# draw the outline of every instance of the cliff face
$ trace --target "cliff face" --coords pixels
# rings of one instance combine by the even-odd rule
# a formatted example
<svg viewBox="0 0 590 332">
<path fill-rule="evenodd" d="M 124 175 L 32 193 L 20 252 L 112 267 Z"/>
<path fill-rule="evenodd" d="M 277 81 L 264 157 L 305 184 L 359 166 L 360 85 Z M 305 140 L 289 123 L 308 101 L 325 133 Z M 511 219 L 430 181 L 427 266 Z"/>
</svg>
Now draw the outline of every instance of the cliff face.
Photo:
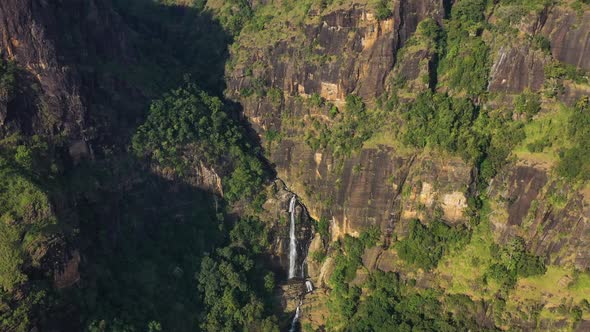
<svg viewBox="0 0 590 332">
<path fill-rule="evenodd" d="M 436 75 L 436 56 L 432 50 L 410 45 L 400 52 L 423 19 L 431 18 L 441 23 L 446 11 L 442 2 L 416 1 L 395 1 L 391 17 L 382 20 L 375 19 L 372 8 L 360 4 L 343 9 L 316 11 L 312 9 L 305 24 L 298 26 L 287 24 L 288 36 L 266 46 L 248 44 L 238 39 L 239 48 L 234 49 L 232 56 L 234 62 L 227 72 L 228 94 L 243 105 L 244 114 L 264 139 L 267 132 L 281 132 L 281 139 L 265 143 L 280 178 L 299 194 L 314 218 L 328 218 L 331 222 L 331 235 L 335 239 L 346 234 L 357 236 L 364 230 L 376 225 L 385 234 L 405 235 L 407 222 L 414 218 L 428 220 L 439 216 L 449 223 L 466 223 L 469 189 L 474 187 L 472 166 L 458 158 L 443 157 L 429 152 L 415 153 L 387 143 L 387 138 L 374 140 L 349 157 L 335 157 L 329 149 L 313 149 L 302 139 L 315 118 L 328 118 L 324 111 L 309 104 L 310 99 L 321 97 L 325 103 L 337 106 L 341 112 L 346 95 L 357 94 L 371 106 L 376 98 L 389 91 L 396 78 L 404 77 L 408 93 L 399 97 L 410 100 L 419 92 L 433 87 L 432 75 Z M 552 187 L 551 173 L 547 167 L 531 166 L 522 167 L 512 164 L 492 182 L 493 199 L 506 199 L 510 202 L 497 205 L 509 218 L 494 221 L 494 232 L 500 241 L 515 235 L 523 237 L 534 252 L 557 263 L 568 262 L 582 268 L 589 267 L 579 235 L 565 234 L 563 230 L 572 227 L 586 233 L 588 211 L 582 208 L 585 197 L 580 194 L 572 196 L 562 208 L 555 208 L 546 194 Z M 510 39 L 482 36 L 491 47 L 488 91 L 501 98 L 491 101 L 491 105 L 498 103 L 511 107 L 512 98 L 526 90 L 542 93 L 547 89 L 546 67 L 555 59 L 573 65 L 579 69 L 587 69 L 587 43 L 573 42 L 589 39 L 588 12 L 580 14 L 565 6 L 544 8 L 524 16 L 517 25 L 529 34 L 542 36 L 548 40 L 550 49 L 542 49 L 521 34 Z M 567 79 L 559 78 L 563 89 L 557 97 L 571 106 L 588 89 Z M 253 97 L 243 92 L 261 84 L 280 92 L 272 97 Z M 487 19 L 494 24 L 500 15 L 493 12 Z M 534 228 L 530 223 L 523 225 L 525 219 L 533 220 Z M 568 221 L 563 223 L 551 222 L 560 218 Z M 568 216 L 578 216 L 578 220 L 570 220 Z"/>
<path fill-rule="evenodd" d="M 396 61 L 396 54 L 415 30 L 419 21 L 431 16 L 441 21 L 444 14 L 442 2 L 434 1 L 415 1 L 409 2 L 397 2 L 391 18 L 379 21 L 364 5 L 355 5 L 349 9 L 341 9 L 328 13 L 320 14 L 311 10 L 309 15 L 315 23 L 305 25 L 298 32 L 298 27 L 284 28 L 301 33 L 280 41 L 270 47 L 249 49 L 245 60 L 238 63 L 232 72 L 228 73 L 228 91 L 236 98 L 242 89 L 252 86 L 255 80 L 261 80 L 282 91 L 285 96 L 284 106 L 278 108 L 268 103 L 243 100 L 245 113 L 260 128 L 271 128 L 280 126 L 281 113 L 290 110 L 300 116 L 306 111 L 292 104 L 292 97 L 297 96 L 307 97 L 317 93 L 327 101 L 342 104 L 346 96 L 353 93 L 368 99 L 377 97 L 385 91 L 385 79 Z M 254 75 L 245 75 L 249 68 L 254 68 Z"/>
<path fill-rule="evenodd" d="M 513 47 L 503 47 L 499 50 L 491 70 L 488 88 L 491 91 L 510 93 L 519 93 L 526 89 L 534 91 L 539 91 L 543 88 L 544 78 L 544 67 L 548 62 L 548 56 L 542 51 L 532 49 L 526 46 L 515 46 Z"/>
<path fill-rule="evenodd" d="M 346 159 L 342 165 L 327 153 L 310 153 L 307 146 L 284 140 L 273 152 L 279 176 L 287 181 L 292 181 L 294 190 L 305 195 L 305 203 L 316 220 L 322 217 L 331 220 L 331 233 L 334 240 L 346 234 L 357 236 L 370 227 L 377 227 L 384 233 L 390 233 L 395 227 L 401 234 L 405 232 L 405 223 L 414 218 L 420 217 L 427 219 L 440 212 L 449 222 L 458 222 L 465 221 L 464 210 L 466 206 L 465 190 L 470 182 L 470 168 L 458 158 L 445 159 L 426 155 L 398 155 L 394 149 L 384 147 L 379 149 L 364 149 L 356 156 Z"/>
<path fill-rule="evenodd" d="M 98 56 L 125 57 L 125 41 L 118 17 L 104 1 L 68 1 L 50 2 L 34 0 L 25 1 L 3 1 L 0 5 L 0 33 L 2 37 L 0 41 L 4 57 L 15 61 L 21 69 L 18 76 L 20 90 L 14 101 L 7 109 L 4 131 L 11 125 L 29 134 L 62 135 L 73 143 L 82 142 L 72 146 L 73 153 L 88 153 L 88 149 L 85 145 L 89 135 L 87 131 L 90 126 L 88 122 L 89 86 L 94 80 L 92 76 L 80 72 L 80 64 L 87 63 L 89 58 Z M 67 14 L 73 12 L 80 14 L 75 17 Z"/>
<path fill-rule="evenodd" d="M 494 232 L 498 239 L 502 240 L 515 236 L 519 236 L 527 240 L 532 251 L 539 256 L 544 257 L 552 264 L 561 265 L 572 265 L 582 270 L 587 269 L 590 265 L 590 261 L 587 248 L 590 238 L 590 225 L 588 221 L 589 211 L 587 206 L 588 198 L 587 190 L 578 191 L 555 180 L 551 180 L 546 169 L 537 165 L 530 165 L 516 164 L 496 178 L 496 182 L 491 191 L 494 202 L 494 209 L 497 213 L 491 218 Z"/>
<path fill-rule="evenodd" d="M 533 46 L 530 37 L 526 40 L 515 38 L 508 43 L 504 43 L 495 51 L 488 88 L 489 92 L 499 92 L 513 94 L 521 93 L 525 88 L 534 91 L 542 91 L 549 78 L 545 74 L 545 66 L 551 62 L 551 58 L 583 70 L 589 70 L 588 57 L 584 56 L 588 51 L 590 43 L 590 27 L 588 23 L 590 13 L 576 11 L 567 6 L 557 6 L 555 7 L 546 7 L 539 11 L 527 15 L 518 23 L 518 28 L 529 36 L 538 36 L 535 38 L 545 38 L 549 48 L 545 50 Z M 587 95 L 588 91 L 572 82 L 565 80 L 563 93 L 558 97 L 571 106 L 581 97 Z M 489 19 L 494 23 L 500 15 L 496 13 Z"/>
<path fill-rule="evenodd" d="M 227 97 L 241 106 L 245 117 L 261 137 L 268 157 L 280 180 L 271 185 L 261 218 L 271 221 L 274 242 L 269 249 L 276 270 L 284 274 L 289 268 L 290 218 L 296 219 L 297 265 L 321 287 L 335 268 L 331 256 L 323 262 L 306 260 L 309 252 L 327 251 L 314 220 L 327 219 L 331 241 L 378 227 L 383 236 L 379 247 L 366 252 L 363 263 L 369 268 L 407 273 L 389 244 L 407 235 L 409 221 L 417 218 L 425 222 L 440 219 L 451 225 L 469 225 L 469 199 L 477 190 L 477 167 L 461 158 L 428 149 L 420 151 L 397 143 L 396 125 L 377 133 L 350 154 L 338 154 L 331 147 L 313 148 L 306 142 L 309 129 L 336 122 L 333 117 L 346 113 L 346 96 L 359 95 L 369 108 L 382 108 L 388 97 L 400 85 L 399 103 L 411 103 L 418 93 L 437 89 L 438 52 L 432 47 L 426 47 L 414 39 L 419 23 L 429 18 L 443 26 L 450 14 L 447 0 L 390 1 L 391 12 L 378 19 L 372 6 L 362 1 L 308 8 L 305 19 L 284 21 L 279 28 L 265 26 L 250 40 L 247 31 L 237 37 L 226 70 Z M 116 59 L 114 66 L 143 66 L 134 42 L 139 30 L 148 30 L 153 21 L 142 22 L 132 14 L 124 16 L 106 0 L 73 1 L 7 0 L 0 2 L 0 45 L 3 57 L 17 62 L 19 88 L 13 100 L 3 102 L 0 112 L 2 137 L 20 130 L 27 135 L 40 134 L 58 140 L 73 161 L 92 155 L 93 147 L 122 148 L 120 141 L 142 117 L 150 91 L 116 74 L 106 61 Z M 504 243 L 517 236 L 524 239 L 528 250 L 549 263 L 583 270 L 590 268 L 589 188 L 565 184 L 553 174 L 557 152 L 549 157 L 515 152 L 485 190 L 491 208 L 490 229 L 497 243 Z M 488 100 L 475 100 L 483 110 L 497 106 L 511 108 L 515 97 L 528 89 L 540 97 L 555 89 L 556 99 L 543 99 L 539 118 L 551 112 L 555 103 L 575 104 L 579 97 L 590 95 L 590 87 L 564 74 L 550 74 L 547 67 L 559 61 L 573 66 L 577 71 L 590 70 L 590 11 L 577 11 L 563 4 L 528 13 L 508 27 L 518 31 L 495 35 L 478 27 L 469 35 L 481 37 L 491 49 L 487 89 Z M 219 88 L 226 46 L 182 55 L 179 50 L 155 75 L 163 81 L 169 69 L 199 62 L 189 72 L 199 74 L 211 68 L 213 79 L 201 74 L 196 78 Z M 162 32 L 168 42 L 162 48 L 190 48 L 185 41 L 197 34 L 211 36 L 200 41 L 197 48 L 214 43 L 218 26 L 203 18 L 186 36 L 175 30 Z M 78 267 L 84 260 L 84 252 L 65 253 L 54 280 L 57 287 L 69 287 L 79 280 Z M 180 180 L 222 195 L 221 178 L 196 159 L 194 172 Z M 108 188 L 124 196 L 135 180 L 124 179 Z M 173 170 L 155 168 L 152 173 L 171 182 L 180 181 Z M 426 288 L 434 277 L 422 271 L 408 274 Z M 189 21 L 190 15 L 181 6 L 171 9 L 173 20 Z M 295 308 L 302 285 L 295 285 L 291 301 L 282 307 Z M 97 218 L 106 221 L 118 213 L 115 204 Z M 486 19 L 490 24 L 502 19 L 501 12 L 492 11 Z M 322 303 L 327 295 L 318 292 L 311 295 L 314 302 Z M 299 198 L 291 212 L 289 207 L 294 193 Z M 113 203 L 118 198 L 110 198 L 103 201 Z M 150 81 L 140 74 L 139 81 Z M 113 228 L 121 226 L 114 220 Z"/>
<path fill-rule="evenodd" d="M 363 4 L 320 14 L 312 10 L 310 14 L 315 22 L 302 26 L 303 41 L 300 46 L 298 36 L 278 41 L 272 47 L 248 49 L 249 58 L 237 64 L 228 76 L 228 90 L 234 98 L 239 98 L 241 91 L 251 87 L 261 80 L 281 91 L 280 102 L 275 104 L 267 99 L 240 98 L 245 114 L 259 132 L 267 130 L 284 130 L 289 134 L 271 148 L 270 158 L 277 168 L 278 176 L 302 196 L 311 214 L 317 219 L 324 217 L 332 220 L 332 234 L 335 239 L 345 234 L 356 235 L 373 225 L 389 233 L 400 218 L 406 221 L 419 215 L 432 215 L 441 208 L 446 218 L 453 222 L 464 220 L 463 211 L 467 203 L 463 192 L 470 182 L 470 167 L 459 160 L 443 161 L 444 157 L 417 156 L 385 146 L 367 149 L 350 158 L 335 158 L 329 153 L 312 150 L 299 139 L 290 137 L 302 135 L 305 128 L 286 126 L 285 120 L 307 119 L 309 115 L 324 116 L 300 101 L 317 94 L 327 102 L 342 106 L 347 95 L 354 93 L 369 101 L 386 92 L 386 80 L 391 78 L 398 51 L 412 35 L 420 21 L 429 17 L 441 22 L 444 15 L 443 3 L 435 1 L 396 2 L 391 18 L 379 21 Z M 428 64 L 431 54 L 409 54 L 403 60 L 397 71 L 411 79 L 418 79 L 421 73 L 428 72 L 428 66 L 421 68 L 420 61 L 425 59 Z M 235 56 L 244 59 L 244 55 L 239 51 Z M 402 190 L 405 208 L 402 214 Z"/>
<path fill-rule="evenodd" d="M 542 23 L 541 33 L 549 39 L 551 43 L 551 52 L 556 59 L 563 62 L 571 64 L 579 68 L 590 69 L 590 60 L 586 55 L 590 50 L 590 13 L 586 12 L 577 12 L 570 8 L 556 7 L 551 10 L 546 18 L 542 17 Z"/>
</svg>

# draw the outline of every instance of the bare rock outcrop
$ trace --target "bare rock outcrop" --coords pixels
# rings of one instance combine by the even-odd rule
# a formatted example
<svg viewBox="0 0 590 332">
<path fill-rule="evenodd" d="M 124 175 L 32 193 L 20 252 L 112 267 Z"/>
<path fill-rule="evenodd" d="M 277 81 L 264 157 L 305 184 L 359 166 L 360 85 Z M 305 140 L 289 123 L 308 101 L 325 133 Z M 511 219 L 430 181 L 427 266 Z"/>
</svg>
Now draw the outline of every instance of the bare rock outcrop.
<svg viewBox="0 0 590 332">
<path fill-rule="evenodd" d="M 590 195 L 582 191 L 573 190 L 568 186 L 551 179 L 543 168 L 527 165 L 515 165 L 508 168 L 498 176 L 493 185 L 490 192 L 494 202 L 494 213 L 491 219 L 496 237 L 501 241 L 506 241 L 515 236 L 519 236 L 524 239 L 532 252 L 544 258 L 550 263 L 560 265 L 572 265 L 582 270 L 590 268 L 590 257 L 587 246 L 590 241 L 590 210 L 587 205 Z"/>
<path fill-rule="evenodd" d="M 559 6 L 553 8 L 550 12 L 541 31 L 543 35 L 547 36 L 550 40 L 552 53 L 555 58 L 560 61 L 571 64 L 579 68 L 590 70 L 590 57 L 587 55 L 590 54 L 590 12 L 586 12 L 578 13 L 570 8 L 563 6 Z"/>
<path fill-rule="evenodd" d="M 532 91 L 537 91 L 542 90 L 545 78 L 544 71 L 544 66 L 551 60 L 543 51 L 535 50 L 528 46 L 514 47 L 501 47 L 496 56 L 491 69 L 488 91 L 495 92 L 519 93 L 528 88 Z"/>
</svg>

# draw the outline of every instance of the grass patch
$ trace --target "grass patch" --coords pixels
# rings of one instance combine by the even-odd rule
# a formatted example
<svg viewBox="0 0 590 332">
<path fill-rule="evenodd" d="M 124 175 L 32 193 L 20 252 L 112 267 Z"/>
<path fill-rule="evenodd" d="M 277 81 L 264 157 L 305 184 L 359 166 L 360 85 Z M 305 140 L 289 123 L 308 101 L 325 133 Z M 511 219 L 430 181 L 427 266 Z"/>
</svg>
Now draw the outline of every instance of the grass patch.
<svg viewBox="0 0 590 332">
<path fill-rule="evenodd" d="M 521 159 L 547 163 L 552 165 L 559 160 L 559 151 L 571 145 L 566 135 L 568 126 L 568 120 L 571 113 L 570 109 L 564 105 L 560 104 L 555 106 L 552 111 L 540 114 L 524 126 L 525 138 L 514 150 L 515 155 Z M 548 143 L 548 145 L 543 146 L 539 149 L 534 147 L 542 142 Z"/>
<path fill-rule="evenodd" d="M 511 294 L 507 302 L 507 309 L 518 310 L 524 306 L 531 303 L 539 303 L 544 304 L 539 317 L 553 320 L 560 319 L 570 319 L 570 313 L 565 313 L 558 308 L 565 304 L 569 306 L 578 305 L 584 300 L 590 301 L 590 274 L 587 272 L 577 272 L 570 268 L 554 266 L 549 266 L 546 273 L 540 276 L 536 276 L 519 279 L 515 289 Z M 584 311 L 584 317 L 590 317 L 590 313 Z"/>
<path fill-rule="evenodd" d="M 500 286 L 491 280 L 486 286 L 482 282 L 484 275 L 494 261 L 490 248 L 494 242 L 490 227 L 489 221 L 482 221 L 474 230 L 470 242 L 462 249 L 451 253 L 443 257 L 437 268 L 436 273 L 441 278 L 441 285 L 447 293 L 454 294 L 465 294 L 474 299 L 491 299 L 498 290 Z"/>
</svg>

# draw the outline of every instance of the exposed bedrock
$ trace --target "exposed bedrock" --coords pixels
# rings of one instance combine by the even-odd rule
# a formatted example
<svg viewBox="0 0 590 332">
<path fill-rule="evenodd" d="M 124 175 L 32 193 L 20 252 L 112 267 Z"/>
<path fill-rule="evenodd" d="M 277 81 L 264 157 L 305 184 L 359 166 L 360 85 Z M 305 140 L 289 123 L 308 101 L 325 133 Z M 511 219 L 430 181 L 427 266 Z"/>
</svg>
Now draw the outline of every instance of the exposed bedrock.
<svg viewBox="0 0 590 332">
<path fill-rule="evenodd" d="M 530 47 L 526 46 L 515 46 L 513 47 L 501 47 L 496 56 L 495 61 L 491 69 L 490 78 L 488 89 L 494 92 L 519 93 L 528 88 L 533 91 L 538 91 L 542 89 L 545 77 L 544 72 L 544 65 L 549 62 L 549 56 L 538 50 L 534 50 Z"/>
<path fill-rule="evenodd" d="M 317 93 L 328 101 L 341 105 L 348 94 L 355 93 L 364 98 L 370 99 L 382 94 L 385 89 L 385 79 L 395 64 L 397 52 L 416 29 L 419 22 L 428 17 L 442 20 L 444 13 L 442 1 L 398 1 L 395 5 L 392 18 L 380 22 L 375 18 L 371 11 L 359 6 L 335 11 L 321 16 L 318 24 L 305 25 L 301 31 L 304 35 L 302 41 L 294 36 L 286 40 L 278 41 L 270 48 L 249 50 L 250 57 L 228 73 L 228 93 L 237 99 L 241 89 L 251 86 L 255 77 L 261 78 L 272 87 L 281 89 L 287 99 L 297 96 L 308 96 Z M 266 128 L 278 126 L 284 108 L 277 108 L 269 103 L 249 100 L 241 100 L 246 115 L 255 121 L 255 125 Z M 265 64 L 261 69 L 254 71 L 254 76 L 245 75 L 246 68 L 256 62 Z M 322 57 L 325 61 L 318 63 L 313 56 Z M 312 56 L 305 60 L 308 49 L 312 51 Z"/>
<path fill-rule="evenodd" d="M 323 116 L 307 106 L 305 100 L 316 94 L 341 108 L 347 95 L 355 93 L 370 104 L 387 89 L 388 80 L 404 75 L 412 93 L 418 93 L 432 87 L 432 76 L 437 73 L 432 50 L 409 48 L 400 56 L 400 50 L 424 18 L 431 17 L 440 22 L 444 16 L 444 3 L 436 1 L 395 1 L 391 19 L 377 21 L 368 8 L 358 5 L 322 14 L 312 22 L 299 27 L 289 27 L 300 32 L 266 47 L 242 46 L 249 49 L 227 73 L 228 95 L 242 104 L 245 116 L 262 137 L 267 130 L 281 131 L 282 141 L 273 143 L 269 151 L 269 159 L 289 188 L 298 194 L 314 219 L 328 218 L 333 240 L 347 234 L 356 236 L 370 227 L 378 227 L 384 233 L 405 234 L 408 220 L 419 218 L 426 222 L 440 217 L 450 224 L 466 222 L 468 192 L 473 181 L 472 166 L 458 158 L 432 155 L 428 152 L 415 155 L 386 146 L 373 144 L 348 157 L 337 159 L 329 151 L 313 150 L 301 140 L 306 118 Z M 497 193 L 500 188 L 512 188 L 511 203 L 502 208 L 508 218 L 494 221 L 495 234 L 502 240 L 512 236 L 522 236 L 532 250 L 557 262 L 569 262 L 581 267 L 588 266 L 586 251 L 581 244 L 588 239 L 575 235 L 554 235 L 573 227 L 585 235 L 589 211 L 583 207 L 583 196 L 568 197 L 566 206 L 556 210 L 546 193 L 551 186 L 550 171 L 541 167 L 525 171 L 514 165 L 509 165 L 499 177 L 493 180 L 491 192 Z M 522 31 L 532 35 L 544 35 L 550 42 L 550 52 L 535 48 L 530 42 L 506 42 L 501 45 L 492 42 L 491 64 L 488 89 L 510 102 L 512 97 L 527 89 L 539 92 L 545 87 L 545 67 L 555 58 L 583 69 L 588 67 L 590 25 L 587 13 L 580 15 L 562 5 L 547 8 L 522 22 Z M 257 79 L 280 91 L 280 100 L 271 101 L 267 98 L 250 98 L 239 95 L 242 89 L 252 87 Z M 586 87 L 567 81 L 560 99 L 570 105 L 589 92 Z M 320 266 L 312 266 L 315 275 L 320 275 Z M 532 218 L 534 227 L 523 222 Z M 550 222 L 564 217 L 565 222 Z M 304 53 L 309 50 L 313 56 Z"/>
<path fill-rule="evenodd" d="M 577 191 L 567 185 L 550 180 L 547 171 L 541 167 L 533 165 L 523 165 L 519 164 L 508 168 L 495 179 L 489 194 L 494 201 L 494 212 L 490 219 L 496 236 L 501 242 L 516 235 L 524 238 L 531 251 L 538 255 L 546 258 L 549 262 L 559 265 L 573 265 L 583 270 L 590 266 L 590 255 L 587 249 L 590 242 L 590 224 L 589 220 L 590 212 L 587 202 L 590 196 L 587 190 Z"/>
<path fill-rule="evenodd" d="M 465 193 L 470 181 L 470 167 L 458 158 L 443 159 L 425 155 L 415 156 L 411 155 L 403 156 L 399 155 L 392 148 L 364 149 L 358 154 L 344 160 L 342 165 L 328 153 L 313 152 L 304 144 L 285 140 L 273 153 L 273 158 L 280 176 L 302 195 L 304 201 L 312 216 L 317 219 L 323 217 L 331 219 L 331 234 L 334 239 L 347 234 L 358 236 L 362 231 L 372 227 L 378 227 L 385 234 L 390 226 L 400 232 L 404 232 L 406 223 L 413 218 L 430 219 L 439 215 L 451 223 L 465 221 L 466 198 Z"/>
<path fill-rule="evenodd" d="M 551 43 L 551 51 L 554 57 L 560 61 L 571 64 L 579 68 L 590 70 L 590 57 L 587 55 L 590 54 L 590 12 L 578 13 L 572 9 L 567 7 L 554 7 L 549 13 L 541 31 L 542 34 L 548 37 Z"/>
</svg>

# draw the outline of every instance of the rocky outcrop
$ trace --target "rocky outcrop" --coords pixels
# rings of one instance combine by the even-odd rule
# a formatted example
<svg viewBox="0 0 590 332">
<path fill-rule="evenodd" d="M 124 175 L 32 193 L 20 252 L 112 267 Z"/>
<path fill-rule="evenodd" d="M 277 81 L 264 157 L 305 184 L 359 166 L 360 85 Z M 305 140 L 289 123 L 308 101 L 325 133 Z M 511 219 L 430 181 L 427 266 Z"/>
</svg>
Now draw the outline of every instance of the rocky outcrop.
<svg viewBox="0 0 590 332">
<path fill-rule="evenodd" d="M 78 250 L 74 250 L 71 256 L 65 263 L 62 268 L 56 271 L 54 275 L 54 286 L 59 289 L 64 288 L 71 287 L 80 280 L 80 276 L 79 267 L 81 258 L 80 254 Z"/>
<path fill-rule="evenodd" d="M 501 47 L 496 56 L 491 69 L 488 90 L 494 92 L 519 93 L 526 89 L 533 91 L 538 91 L 543 88 L 544 78 L 544 67 L 550 60 L 548 56 L 542 51 L 538 50 L 534 50 L 527 46 Z"/>
<path fill-rule="evenodd" d="M 342 162 L 327 153 L 314 152 L 306 145 L 285 140 L 272 153 L 279 176 L 286 180 L 301 195 L 312 216 L 317 219 L 324 217 L 331 219 L 331 233 L 334 240 L 346 234 L 357 236 L 363 231 L 371 227 L 378 227 L 385 235 L 393 229 L 403 234 L 408 221 L 415 218 L 426 220 L 440 216 L 450 222 L 465 222 L 466 190 L 470 182 L 470 167 L 458 158 L 439 158 L 427 156 L 400 155 L 393 148 L 365 149 Z"/>
<path fill-rule="evenodd" d="M 551 45 L 551 50 L 553 55 L 557 60 L 574 65 L 579 68 L 590 70 L 590 57 L 586 56 L 590 53 L 590 12 L 587 11 L 579 13 L 565 6 L 553 7 L 548 15 L 542 28 L 541 33 L 549 38 Z"/>
<path fill-rule="evenodd" d="M 382 94 L 385 89 L 385 79 L 395 64 L 397 51 L 401 48 L 416 29 L 419 22 L 428 17 L 441 21 L 444 13 L 442 1 L 400 1 L 395 4 L 392 18 L 379 21 L 368 8 L 356 5 L 349 9 L 340 9 L 324 14 L 319 14 L 319 23 L 305 25 L 302 29 L 302 37 L 294 36 L 286 40 L 282 40 L 267 49 L 258 49 L 254 47 L 242 47 L 235 56 L 248 59 L 228 73 L 228 91 L 233 98 L 240 100 L 244 107 L 244 113 L 258 126 L 264 129 L 280 127 L 280 118 L 291 106 L 289 100 L 297 96 L 307 97 L 315 93 L 338 105 L 342 103 L 347 95 L 354 93 L 366 99 L 371 99 Z M 279 106 L 253 98 L 240 98 L 240 91 L 251 88 L 261 81 L 281 91 L 286 100 Z M 253 68 L 252 74 L 246 73 Z"/>
<path fill-rule="evenodd" d="M 545 82 L 544 68 L 553 59 L 570 64 L 580 69 L 590 70 L 590 61 L 586 55 L 590 50 L 590 12 L 577 12 L 567 6 L 555 6 L 553 7 L 546 7 L 538 12 L 529 13 L 518 25 L 518 29 L 532 36 L 548 38 L 550 46 L 550 55 L 539 49 L 534 49 L 531 42 L 520 37 L 516 37 L 516 40 L 499 47 L 491 69 L 488 89 L 492 92 L 519 93 L 526 89 L 537 91 L 541 90 Z M 565 94 L 559 98 L 567 104 L 571 106 L 579 95 L 575 87 L 567 81 Z M 492 22 L 497 18 L 491 17 Z"/>
<path fill-rule="evenodd" d="M 470 169 L 465 163 L 452 161 L 452 166 L 427 158 L 418 158 L 415 166 L 411 167 L 414 157 L 401 154 L 385 146 L 363 150 L 349 158 L 335 159 L 329 151 L 313 151 L 301 141 L 302 130 L 292 127 L 284 127 L 283 119 L 304 119 L 311 113 L 320 117 L 302 101 L 316 94 L 340 107 L 348 94 L 355 93 L 369 102 L 386 91 L 386 81 L 396 63 L 400 59 L 399 71 L 416 84 L 412 86 L 413 92 L 422 91 L 429 88 L 434 52 L 421 52 L 410 47 L 401 58 L 397 54 L 415 31 L 419 22 L 428 17 L 440 22 L 444 16 L 443 1 L 394 2 L 392 18 L 377 21 L 370 9 L 357 5 L 324 13 L 311 12 L 315 22 L 301 26 L 302 38 L 295 34 L 265 49 L 242 45 L 233 55 L 243 60 L 228 73 L 228 91 L 230 96 L 240 101 L 245 115 L 259 133 L 272 129 L 281 131 L 286 134 L 280 143 L 271 148 L 270 158 L 277 168 L 278 174 L 294 191 L 298 193 L 314 218 L 324 217 L 331 220 L 331 233 L 334 239 L 347 234 L 356 236 L 370 227 L 378 227 L 385 234 L 394 230 L 404 232 L 406 222 L 413 218 L 428 218 L 439 215 L 451 222 L 465 221 L 464 211 L 466 207 L 465 191 L 470 181 Z M 270 88 L 280 91 L 280 100 L 244 95 L 240 92 L 254 88 L 263 81 Z M 403 187 L 409 174 L 408 186 Z M 298 28 L 289 26 L 289 31 Z M 429 170 L 423 175 L 420 170 Z"/>
<path fill-rule="evenodd" d="M 587 250 L 587 245 L 590 241 L 590 210 L 588 206 L 589 195 L 583 191 L 577 191 L 567 185 L 551 180 L 545 169 L 532 165 L 516 165 L 506 169 L 506 171 L 495 179 L 491 192 L 494 202 L 494 213 L 491 219 L 495 234 L 500 241 L 506 241 L 515 236 L 519 236 L 524 239 L 532 252 L 546 259 L 550 263 L 560 265 L 574 265 L 582 271 L 590 267 L 590 256 Z"/>
</svg>

